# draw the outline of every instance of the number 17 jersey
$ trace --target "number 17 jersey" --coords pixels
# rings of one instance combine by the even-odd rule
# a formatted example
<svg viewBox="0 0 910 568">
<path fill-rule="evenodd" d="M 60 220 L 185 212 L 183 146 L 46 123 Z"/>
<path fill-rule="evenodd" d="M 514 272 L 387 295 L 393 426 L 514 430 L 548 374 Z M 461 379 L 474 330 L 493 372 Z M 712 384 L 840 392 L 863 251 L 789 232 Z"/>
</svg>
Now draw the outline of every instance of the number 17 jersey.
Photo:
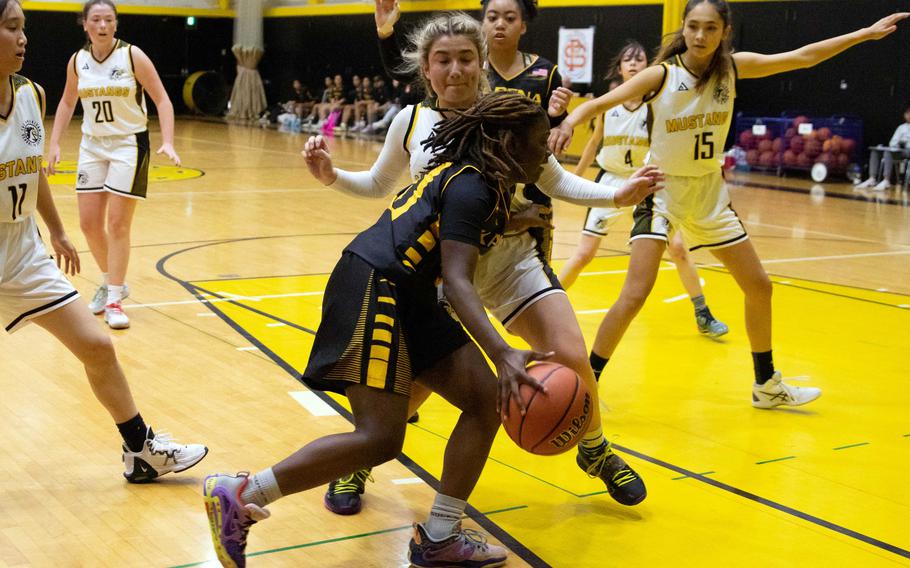
<svg viewBox="0 0 910 568">
<path fill-rule="evenodd" d="M 147 130 L 147 114 L 144 90 L 136 80 L 130 44 L 117 39 L 114 48 L 108 56 L 100 61 L 95 58 L 89 45 L 77 52 L 74 58 L 74 67 L 78 80 L 78 92 L 84 112 L 82 128 L 83 134 L 99 137 L 120 136 L 139 133 Z"/>
</svg>

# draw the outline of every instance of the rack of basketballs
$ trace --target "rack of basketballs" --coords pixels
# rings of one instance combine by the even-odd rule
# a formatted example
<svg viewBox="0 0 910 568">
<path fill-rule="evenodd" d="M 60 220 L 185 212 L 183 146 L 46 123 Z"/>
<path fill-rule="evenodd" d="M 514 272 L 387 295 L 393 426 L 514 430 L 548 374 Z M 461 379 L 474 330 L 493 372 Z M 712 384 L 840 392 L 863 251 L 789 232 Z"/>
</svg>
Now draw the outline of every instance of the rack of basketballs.
<svg viewBox="0 0 910 568">
<path fill-rule="evenodd" d="M 823 118 L 812 118 L 801 115 L 794 117 L 759 117 L 739 116 L 736 120 L 736 143 L 742 151 L 740 155 L 750 169 L 773 170 L 779 174 L 786 170 L 798 170 L 809 171 L 817 164 L 823 164 L 827 173 L 845 175 L 859 160 L 859 142 L 862 138 L 863 125 L 860 119 L 843 117 Z"/>
</svg>

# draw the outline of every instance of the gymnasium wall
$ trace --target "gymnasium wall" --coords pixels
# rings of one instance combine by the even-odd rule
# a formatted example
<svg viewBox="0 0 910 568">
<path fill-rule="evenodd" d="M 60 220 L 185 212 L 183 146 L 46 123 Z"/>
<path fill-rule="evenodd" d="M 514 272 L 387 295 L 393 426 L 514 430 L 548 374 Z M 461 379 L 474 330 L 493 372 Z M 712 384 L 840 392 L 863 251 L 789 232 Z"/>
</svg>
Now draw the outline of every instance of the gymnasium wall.
<svg viewBox="0 0 910 568">
<path fill-rule="evenodd" d="M 887 140 L 901 119 L 902 104 L 910 104 L 910 26 L 906 23 L 888 41 L 865 44 L 815 68 L 764 79 L 741 81 L 737 111 L 775 115 L 790 110 L 812 115 L 853 114 L 865 119 L 867 144 Z M 269 17 L 265 19 L 266 53 L 260 67 L 271 103 L 286 91 L 292 78 L 300 78 L 318 88 L 324 75 L 332 73 L 374 73 L 380 69 L 372 14 L 348 14 L 306 17 Z M 907 6 L 905 0 L 826 0 L 777 2 L 763 1 L 733 3 L 735 45 L 738 50 L 781 51 L 837 34 L 846 33 L 881 16 Z M 152 57 L 179 112 L 185 110 L 180 96 L 184 70 L 215 69 L 232 81 L 236 67 L 229 51 L 233 22 L 227 18 L 197 18 L 197 29 L 186 30 L 184 16 L 120 15 L 120 36 L 144 49 Z M 544 8 L 524 39 L 522 48 L 555 59 L 559 27 L 597 26 L 594 73 L 599 74 L 626 38 L 635 38 L 650 46 L 657 46 L 661 28 L 662 5 L 653 4 L 640 6 L 615 6 Z M 30 11 L 28 31 L 32 37 L 24 73 L 43 84 L 48 91 L 51 113 L 64 86 L 64 66 L 71 53 L 80 46 L 84 38 L 72 12 Z M 399 29 L 407 29 L 427 14 L 403 13 Z M 53 41 L 46 40 L 45 30 L 52 30 Z"/>
</svg>

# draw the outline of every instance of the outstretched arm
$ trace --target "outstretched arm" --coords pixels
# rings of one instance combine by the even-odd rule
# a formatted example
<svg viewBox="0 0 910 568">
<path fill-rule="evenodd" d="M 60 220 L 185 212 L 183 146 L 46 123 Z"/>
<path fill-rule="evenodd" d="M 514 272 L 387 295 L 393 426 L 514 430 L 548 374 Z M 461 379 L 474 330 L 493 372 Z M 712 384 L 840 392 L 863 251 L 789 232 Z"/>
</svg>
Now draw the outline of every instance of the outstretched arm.
<svg viewBox="0 0 910 568">
<path fill-rule="evenodd" d="M 898 22 L 908 17 L 910 13 L 903 12 L 893 14 L 882 19 L 870 26 L 850 33 L 807 45 L 792 51 L 768 55 L 749 52 L 734 53 L 733 57 L 736 65 L 739 78 L 760 78 L 797 69 L 812 67 L 860 43 L 886 37 L 896 30 Z"/>
<path fill-rule="evenodd" d="M 349 195 L 372 198 L 384 197 L 399 188 L 399 179 L 408 169 L 408 156 L 403 147 L 403 140 L 411 114 L 404 109 L 393 120 L 386 137 L 380 154 L 370 170 L 354 172 L 334 168 L 327 143 L 322 136 L 311 137 L 306 143 L 302 153 L 311 174 L 324 184 Z"/>
<path fill-rule="evenodd" d="M 629 100 L 642 99 L 659 89 L 664 79 L 665 67 L 657 65 L 646 69 L 613 90 L 597 98 L 585 102 L 574 109 L 558 127 L 552 129 L 548 143 L 551 151 L 556 155 L 560 155 L 570 143 L 573 131 L 576 126 L 583 123 L 617 105 Z"/>
<path fill-rule="evenodd" d="M 380 51 L 380 57 L 385 73 L 390 77 L 404 83 L 411 83 L 418 77 L 400 72 L 404 61 L 402 53 L 394 27 L 400 16 L 399 6 L 397 0 L 375 0 L 375 18 Z"/>
<path fill-rule="evenodd" d="M 649 195 L 661 189 L 664 175 L 656 166 L 643 166 L 619 187 L 603 185 L 580 177 L 565 170 L 551 155 L 536 185 L 539 189 L 550 197 L 578 205 L 590 207 L 622 207 L 634 205 Z"/>
</svg>

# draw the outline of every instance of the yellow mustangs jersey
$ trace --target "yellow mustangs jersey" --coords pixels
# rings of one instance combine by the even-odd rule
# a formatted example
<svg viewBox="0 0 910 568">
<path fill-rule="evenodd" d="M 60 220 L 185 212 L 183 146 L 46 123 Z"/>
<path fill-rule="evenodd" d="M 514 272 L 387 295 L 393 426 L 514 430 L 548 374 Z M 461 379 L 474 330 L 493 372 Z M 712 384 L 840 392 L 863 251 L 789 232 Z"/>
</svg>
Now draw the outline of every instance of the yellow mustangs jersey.
<svg viewBox="0 0 910 568">
<path fill-rule="evenodd" d="M 0 115 L 0 222 L 15 223 L 23 221 L 36 211 L 39 179 L 41 169 L 44 138 L 43 117 L 44 101 L 35 85 L 27 79 L 18 75 L 11 75 L 9 79 L 12 94 L 12 106 L 7 117 Z"/>
<path fill-rule="evenodd" d="M 117 39 L 117 43 L 111 53 L 102 61 L 96 60 L 88 45 L 77 53 L 74 58 L 74 66 L 78 79 L 78 93 L 81 100 L 84 114 L 82 132 L 87 135 L 101 137 L 134 134 L 147 130 L 147 113 L 144 91 L 135 76 L 130 44 Z"/>
<path fill-rule="evenodd" d="M 604 129 L 602 147 L 597 156 L 596 160 L 599 166 L 604 170 L 624 176 L 630 175 L 644 164 L 644 160 L 649 148 L 648 137 L 648 107 L 643 103 L 630 110 L 621 104 L 607 111 L 603 115 Z"/>
<path fill-rule="evenodd" d="M 701 91 L 696 89 L 697 76 L 686 69 L 680 57 L 676 56 L 673 60 L 661 63 L 665 70 L 664 80 L 656 94 L 645 100 L 649 110 L 650 153 L 646 161 L 660 167 L 666 174 L 674 176 L 701 176 L 719 171 L 723 157 L 723 149 L 731 123 L 735 91 L 735 71 L 725 76 L 714 77 Z"/>
</svg>

